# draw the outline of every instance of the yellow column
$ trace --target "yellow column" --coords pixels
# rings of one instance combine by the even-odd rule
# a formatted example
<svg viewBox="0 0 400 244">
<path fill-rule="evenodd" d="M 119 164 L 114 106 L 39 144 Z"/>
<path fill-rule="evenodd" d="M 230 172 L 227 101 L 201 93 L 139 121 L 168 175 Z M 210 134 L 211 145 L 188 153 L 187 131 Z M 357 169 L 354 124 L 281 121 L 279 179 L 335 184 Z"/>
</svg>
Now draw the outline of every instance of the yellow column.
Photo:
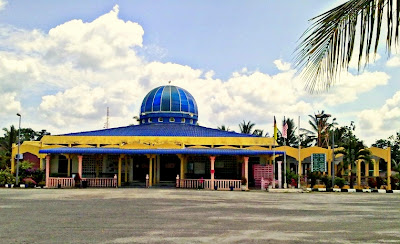
<svg viewBox="0 0 400 244">
<path fill-rule="evenodd" d="M 341 173 L 342 177 L 343 177 L 345 173 L 344 166 L 344 162 L 341 162 Z"/>
<path fill-rule="evenodd" d="M 379 158 L 377 162 L 375 159 L 372 159 L 374 166 L 374 177 L 379 177 Z"/>
<path fill-rule="evenodd" d="M 180 160 L 180 179 L 184 179 L 185 177 L 186 165 L 187 157 L 188 156 L 179 154 L 178 156 Z"/>
<path fill-rule="evenodd" d="M 351 176 L 351 172 L 352 168 L 351 169 L 351 164 L 349 164 L 348 167 L 348 176 Z"/>
<path fill-rule="evenodd" d="M 369 175 L 369 163 L 367 162 L 365 162 L 365 176 L 368 177 Z"/>
<path fill-rule="evenodd" d="M 247 191 L 248 189 L 248 184 L 249 186 L 248 181 L 249 183 L 248 176 L 248 165 L 249 157 L 244 157 L 245 173 L 245 177 L 247 181 L 246 188 Z"/>
<path fill-rule="evenodd" d="M 391 190 L 391 148 L 389 147 L 385 150 L 387 150 L 387 189 L 390 190 Z"/>
<path fill-rule="evenodd" d="M 122 155 L 120 155 L 118 163 L 118 187 L 121 187 L 121 178 L 122 162 Z"/>
<path fill-rule="evenodd" d="M 357 167 L 357 185 L 359 188 L 360 190 L 361 184 L 361 161 L 359 160 L 356 161 Z"/>
<path fill-rule="evenodd" d="M 128 180 L 128 165 L 127 160 L 128 160 L 126 156 L 125 158 L 125 182 L 129 181 Z"/>
<path fill-rule="evenodd" d="M 331 173 L 332 169 L 331 171 L 332 157 L 332 151 L 330 147 L 328 145 L 328 153 L 329 151 L 328 155 L 330 156 L 327 161 L 328 167 L 327 166 L 328 172 L 328 176 L 331 176 Z"/>
<path fill-rule="evenodd" d="M 149 157 L 149 186 L 151 187 L 153 184 L 153 157 Z"/>
</svg>

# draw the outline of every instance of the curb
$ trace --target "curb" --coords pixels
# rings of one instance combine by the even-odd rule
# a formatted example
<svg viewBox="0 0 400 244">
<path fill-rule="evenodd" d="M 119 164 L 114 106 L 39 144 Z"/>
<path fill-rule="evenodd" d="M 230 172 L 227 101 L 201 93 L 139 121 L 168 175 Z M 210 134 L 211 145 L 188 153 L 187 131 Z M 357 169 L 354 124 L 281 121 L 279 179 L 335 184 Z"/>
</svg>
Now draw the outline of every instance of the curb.
<svg viewBox="0 0 400 244">
<path fill-rule="evenodd" d="M 354 193 L 358 192 L 363 193 L 385 193 L 400 194 L 400 190 L 394 190 L 376 189 L 347 189 L 333 188 L 334 189 L 327 188 L 316 188 L 318 189 L 310 188 L 306 188 L 306 191 L 309 192 L 343 192 Z"/>
</svg>

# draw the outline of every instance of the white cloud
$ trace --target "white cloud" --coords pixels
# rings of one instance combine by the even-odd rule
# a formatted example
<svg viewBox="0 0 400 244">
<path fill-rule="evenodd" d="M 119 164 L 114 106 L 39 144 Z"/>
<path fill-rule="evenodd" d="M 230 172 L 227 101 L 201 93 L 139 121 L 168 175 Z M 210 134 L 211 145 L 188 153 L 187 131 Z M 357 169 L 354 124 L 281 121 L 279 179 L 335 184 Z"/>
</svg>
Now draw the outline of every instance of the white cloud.
<svg viewBox="0 0 400 244">
<path fill-rule="evenodd" d="M 390 67 L 400 67 L 400 56 L 394 56 L 390 58 L 386 63 L 387 66 Z"/>
<path fill-rule="evenodd" d="M 21 110 L 21 106 L 20 102 L 16 100 L 16 96 L 17 96 L 16 92 L 11 92 L 13 93 L 5 93 L 1 94 L 0 99 L 0 115 L 4 115 L 8 113 L 20 112 Z"/>
<path fill-rule="evenodd" d="M 400 91 L 397 91 L 391 98 L 386 100 L 385 104 L 381 108 L 375 109 L 369 109 L 361 111 L 358 116 L 359 124 L 363 132 L 362 136 L 369 139 L 378 137 L 379 138 L 386 138 L 391 135 L 395 133 L 400 127 Z"/>
<path fill-rule="evenodd" d="M 0 11 L 4 10 L 6 6 L 8 3 L 6 0 L 0 0 Z"/>
<path fill-rule="evenodd" d="M 280 60 L 275 60 L 274 63 L 278 69 L 278 70 L 282 71 L 286 71 L 290 70 L 291 66 L 291 64 L 286 62 L 283 62 L 283 61 L 279 59 Z"/>
</svg>

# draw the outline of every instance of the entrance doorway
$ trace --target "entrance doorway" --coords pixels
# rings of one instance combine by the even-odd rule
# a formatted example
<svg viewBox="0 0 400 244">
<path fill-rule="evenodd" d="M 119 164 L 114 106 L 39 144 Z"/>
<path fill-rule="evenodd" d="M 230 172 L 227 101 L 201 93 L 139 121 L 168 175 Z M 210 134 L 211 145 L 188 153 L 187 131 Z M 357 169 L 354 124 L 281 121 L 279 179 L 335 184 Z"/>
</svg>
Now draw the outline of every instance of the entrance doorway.
<svg viewBox="0 0 400 244">
<path fill-rule="evenodd" d="M 175 182 L 176 178 L 177 175 L 180 174 L 180 159 L 175 155 L 160 155 L 160 181 L 171 182 Z"/>
</svg>

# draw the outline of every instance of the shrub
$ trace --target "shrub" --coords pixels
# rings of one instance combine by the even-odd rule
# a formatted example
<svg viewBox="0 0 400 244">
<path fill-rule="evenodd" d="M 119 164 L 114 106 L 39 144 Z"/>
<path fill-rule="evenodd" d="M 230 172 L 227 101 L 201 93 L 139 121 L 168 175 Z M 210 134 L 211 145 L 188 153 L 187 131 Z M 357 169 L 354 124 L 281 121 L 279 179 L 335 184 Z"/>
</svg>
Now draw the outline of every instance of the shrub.
<svg viewBox="0 0 400 244">
<path fill-rule="evenodd" d="M 335 177 L 334 183 L 336 184 L 334 185 L 340 186 L 338 187 L 343 188 L 344 184 L 345 186 L 345 181 L 344 179 L 339 177 Z"/>
<path fill-rule="evenodd" d="M 380 187 L 385 184 L 385 182 L 383 178 L 381 177 L 376 177 L 377 187 L 378 189 L 382 188 Z"/>
<path fill-rule="evenodd" d="M 0 170 L 0 185 L 11 184 L 15 184 L 15 176 L 12 174 L 10 169 L 6 169 L 4 170 Z"/>
<path fill-rule="evenodd" d="M 325 184 L 326 188 L 331 188 L 332 186 L 332 180 L 331 176 L 330 176 L 325 175 L 321 177 L 321 181 Z"/>
<path fill-rule="evenodd" d="M 46 185 L 46 182 L 44 181 L 40 181 L 38 184 L 38 186 L 42 187 Z"/>
<path fill-rule="evenodd" d="M 27 183 L 29 187 L 32 187 L 36 185 L 37 183 L 31 178 L 25 178 L 21 181 L 24 182 L 26 185 Z"/>
<path fill-rule="evenodd" d="M 377 188 L 377 182 L 375 178 L 369 178 L 368 181 L 368 186 L 371 188 Z"/>
<path fill-rule="evenodd" d="M 400 189 L 400 181 L 399 176 L 398 174 L 396 178 L 396 176 L 392 177 L 391 178 L 391 188 L 392 190 L 396 190 Z"/>
</svg>

